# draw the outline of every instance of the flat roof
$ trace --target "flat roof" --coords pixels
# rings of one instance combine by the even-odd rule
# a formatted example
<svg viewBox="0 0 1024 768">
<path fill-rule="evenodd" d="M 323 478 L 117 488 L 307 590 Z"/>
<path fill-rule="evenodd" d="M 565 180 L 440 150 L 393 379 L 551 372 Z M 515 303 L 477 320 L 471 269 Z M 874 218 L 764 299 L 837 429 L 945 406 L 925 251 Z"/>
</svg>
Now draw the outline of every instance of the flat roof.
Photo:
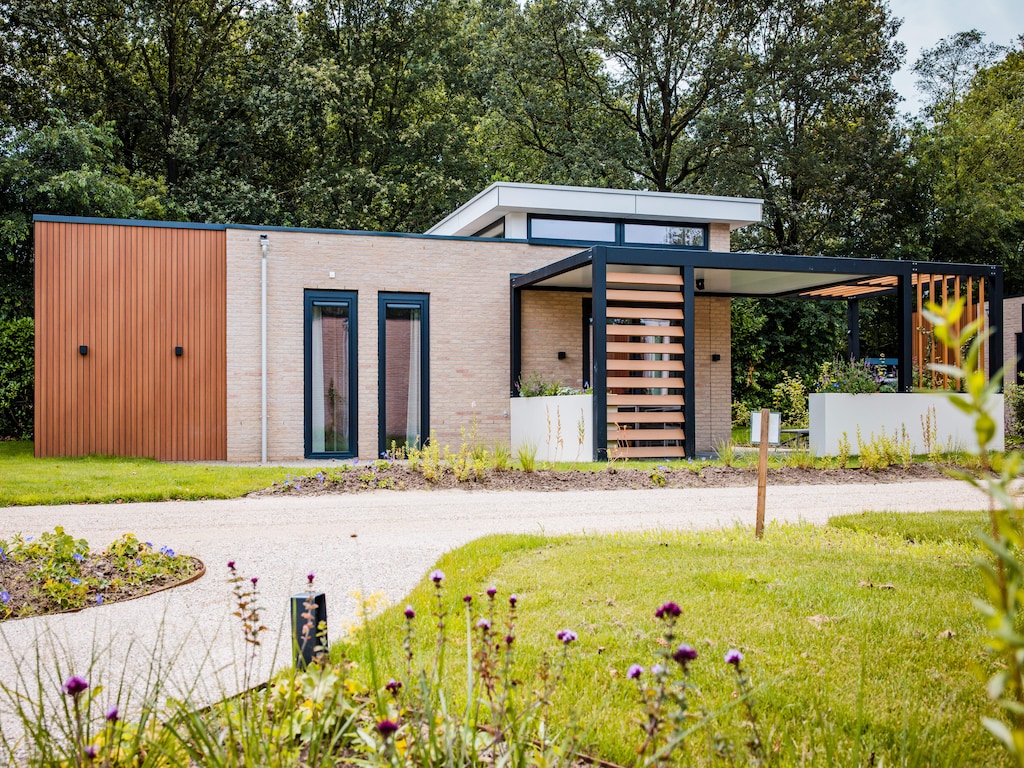
<svg viewBox="0 0 1024 768">
<path fill-rule="evenodd" d="M 491 185 L 429 229 L 426 234 L 443 235 L 472 235 L 486 228 L 510 212 L 587 217 L 691 223 L 726 223 L 734 228 L 761 221 L 763 200 L 759 199 L 726 197 L 628 190 L 498 182 Z"/>
</svg>

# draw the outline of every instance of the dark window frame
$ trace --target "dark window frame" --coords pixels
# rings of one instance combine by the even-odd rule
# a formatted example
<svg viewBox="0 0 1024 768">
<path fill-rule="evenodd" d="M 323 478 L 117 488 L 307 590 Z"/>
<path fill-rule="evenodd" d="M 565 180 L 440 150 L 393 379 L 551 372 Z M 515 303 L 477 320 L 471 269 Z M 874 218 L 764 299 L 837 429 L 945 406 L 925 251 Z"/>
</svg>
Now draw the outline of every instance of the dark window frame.
<svg viewBox="0 0 1024 768">
<path fill-rule="evenodd" d="M 386 395 L 385 380 L 386 342 L 386 312 L 389 304 L 415 304 L 419 306 L 421 314 L 420 352 L 421 370 L 421 387 L 420 442 L 423 446 L 429 441 L 430 417 L 430 357 L 429 352 L 430 342 L 429 293 L 392 292 L 380 291 L 378 297 L 378 456 L 390 449 L 386 442 Z"/>
<path fill-rule="evenodd" d="M 358 458 L 358 297 L 357 291 L 337 290 L 319 290 L 305 289 L 304 294 L 303 332 L 304 400 L 304 454 L 306 458 Z M 312 313 L 314 306 L 349 306 L 349 358 L 348 362 L 350 374 L 349 391 L 349 451 L 339 452 L 328 451 L 316 452 L 312 451 Z"/>
<path fill-rule="evenodd" d="M 621 219 L 606 217 L 568 216 L 549 214 L 527 214 L 527 240 L 532 243 L 589 247 L 596 245 L 623 246 L 663 249 L 682 249 L 696 251 L 710 251 L 708 224 L 659 220 Z M 615 228 L 615 241 L 596 241 L 573 239 L 541 238 L 533 236 L 533 220 L 555 220 L 559 221 L 613 224 Z M 667 227 L 688 227 L 702 230 L 704 246 L 695 246 L 664 244 L 632 243 L 625 240 L 625 224 L 636 224 Z"/>
</svg>

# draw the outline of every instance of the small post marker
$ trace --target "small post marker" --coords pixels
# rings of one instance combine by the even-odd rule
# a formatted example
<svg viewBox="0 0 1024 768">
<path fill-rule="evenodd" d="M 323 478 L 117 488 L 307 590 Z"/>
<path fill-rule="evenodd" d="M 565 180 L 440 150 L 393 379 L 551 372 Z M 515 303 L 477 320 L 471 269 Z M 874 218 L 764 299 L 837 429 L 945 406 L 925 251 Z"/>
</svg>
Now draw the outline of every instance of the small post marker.
<svg viewBox="0 0 1024 768">
<path fill-rule="evenodd" d="M 326 594 L 320 591 L 310 591 L 291 596 L 290 601 L 291 606 L 292 638 L 296 666 L 303 670 L 319 656 L 325 654 L 327 649 L 327 623 Z"/>
<path fill-rule="evenodd" d="M 770 412 L 766 407 L 761 412 L 760 437 L 758 471 L 757 500 L 757 506 L 755 532 L 755 538 L 759 540 L 763 535 L 766 498 L 767 468 Z"/>
</svg>

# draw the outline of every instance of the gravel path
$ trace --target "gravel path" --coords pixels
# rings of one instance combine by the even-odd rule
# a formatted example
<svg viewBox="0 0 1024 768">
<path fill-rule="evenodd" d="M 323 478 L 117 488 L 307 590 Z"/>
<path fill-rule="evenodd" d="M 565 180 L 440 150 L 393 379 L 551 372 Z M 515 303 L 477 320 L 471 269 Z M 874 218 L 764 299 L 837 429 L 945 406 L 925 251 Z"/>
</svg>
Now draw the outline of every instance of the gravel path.
<svg viewBox="0 0 1024 768">
<path fill-rule="evenodd" d="M 328 594 L 329 636 L 336 639 L 357 614 L 352 592 L 383 593 L 392 604 L 401 600 L 442 553 L 486 534 L 503 532 L 582 533 L 657 529 L 698 529 L 754 523 L 756 491 L 753 487 L 540 493 L 437 491 L 379 492 L 332 496 L 277 497 L 220 501 L 6 508 L 0 512 L 0 537 L 19 532 L 34 536 L 57 525 L 101 548 L 129 530 L 145 540 L 199 557 L 207 564 L 207 575 L 193 584 L 137 600 L 90 609 L 72 614 L 0 623 L 0 680 L 9 689 L 21 678 L 23 686 L 35 691 L 37 659 L 45 690 L 59 690 L 59 681 L 72 672 L 105 682 L 108 692 L 122 685 L 138 702 L 147 675 L 158 677 L 172 694 L 187 690 L 199 700 L 212 700 L 242 687 L 239 670 L 244 653 L 225 578 L 227 561 L 234 559 L 241 574 L 259 577 L 264 621 L 269 628 L 258 661 L 258 677 L 289 661 L 288 596 L 305 588 L 305 573 L 316 572 L 316 585 Z M 832 515 L 869 510 L 918 511 L 983 508 L 986 502 L 975 490 L 953 480 L 896 484 L 769 487 L 767 520 L 823 523 Z M 0 712 L 0 728 L 9 734 L 17 724 Z"/>
</svg>

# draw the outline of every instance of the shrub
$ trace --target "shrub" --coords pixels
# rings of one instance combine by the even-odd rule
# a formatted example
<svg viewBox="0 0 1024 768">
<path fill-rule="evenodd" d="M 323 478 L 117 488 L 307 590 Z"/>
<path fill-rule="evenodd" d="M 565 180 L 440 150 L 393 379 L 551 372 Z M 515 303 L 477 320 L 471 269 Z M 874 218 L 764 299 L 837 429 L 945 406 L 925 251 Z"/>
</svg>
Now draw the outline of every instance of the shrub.
<svg viewBox="0 0 1024 768">
<path fill-rule="evenodd" d="M 815 385 L 815 393 L 843 393 L 852 394 L 886 392 L 894 391 L 892 387 L 884 383 L 884 368 L 880 366 L 871 366 L 864 362 L 838 358 L 821 364 L 818 379 Z"/>
<path fill-rule="evenodd" d="M 34 360 L 34 322 L 32 318 L 19 318 L 0 322 L 0 438 L 31 439 L 33 434 Z"/>
<path fill-rule="evenodd" d="M 808 426 L 808 400 L 806 388 L 800 378 L 791 376 L 787 372 L 783 372 L 783 379 L 772 388 L 772 400 L 774 408 L 781 413 L 782 422 L 793 427 L 802 428 Z"/>
<path fill-rule="evenodd" d="M 519 381 L 517 387 L 520 397 L 530 397 L 584 394 L 584 390 L 569 386 L 558 380 L 546 380 L 537 372 L 533 372 Z"/>
<path fill-rule="evenodd" d="M 1014 446 L 1021 446 L 1024 442 L 1024 386 L 1018 383 L 1006 383 L 1004 388 L 1005 422 L 1005 432 L 1006 442 Z"/>
</svg>

